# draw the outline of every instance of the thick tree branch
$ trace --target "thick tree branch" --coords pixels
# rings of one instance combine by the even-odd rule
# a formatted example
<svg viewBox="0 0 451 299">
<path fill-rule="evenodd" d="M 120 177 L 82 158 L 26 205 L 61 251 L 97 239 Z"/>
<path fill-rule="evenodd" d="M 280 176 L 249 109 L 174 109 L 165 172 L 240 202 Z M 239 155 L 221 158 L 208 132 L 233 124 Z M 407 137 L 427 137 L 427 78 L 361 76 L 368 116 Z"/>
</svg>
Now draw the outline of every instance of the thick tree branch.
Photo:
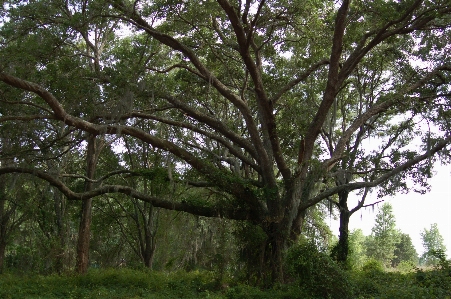
<svg viewBox="0 0 451 299">
<path fill-rule="evenodd" d="M 29 174 L 35 176 L 48 182 L 59 190 L 70 200 L 84 200 L 96 197 L 101 195 L 115 193 L 121 193 L 140 200 L 151 203 L 153 206 L 166 209 L 185 212 L 196 215 L 208 217 L 216 217 L 240 220 L 252 220 L 253 215 L 252 215 L 243 209 L 236 209 L 236 207 L 227 208 L 225 207 L 206 207 L 193 205 L 189 203 L 183 203 L 166 200 L 139 192 L 130 187 L 119 185 L 106 185 L 89 191 L 78 193 L 74 192 L 58 179 L 46 172 L 40 170 L 17 167 L 2 167 L 0 170 L 0 175 L 11 173 L 16 173 Z"/>
<path fill-rule="evenodd" d="M 254 147 L 245 139 L 238 135 L 232 131 L 220 121 L 211 116 L 207 115 L 203 113 L 197 109 L 193 109 L 186 104 L 179 100 L 174 97 L 168 96 L 161 96 L 177 108 L 185 112 L 189 118 L 191 117 L 207 125 L 231 140 L 247 151 L 250 155 L 256 159 L 259 157 Z"/>
<path fill-rule="evenodd" d="M 305 141 L 301 147 L 300 151 L 299 164 L 310 159 L 313 152 L 314 145 L 317 138 L 326 119 L 328 112 L 334 101 L 337 93 L 341 84 L 338 77 L 340 65 L 340 61 L 343 45 L 343 40 L 345 29 L 347 16 L 350 4 L 350 0 L 344 0 L 337 13 L 333 38 L 329 67 L 328 77 L 325 92 L 324 90 L 323 98 L 315 116 L 312 121 L 308 129 L 305 137 Z M 304 165 L 301 172 L 306 172 L 307 170 L 306 165 Z"/>
<path fill-rule="evenodd" d="M 0 80 L 14 87 L 30 91 L 38 94 L 51 107 L 55 114 L 55 118 L 70 126 L 72 126 L 95 135 L 110 134 L 121 134 L 135 137 L 154 146 L 170 152 L 185 161 L 211 181 L 215 181 L 220 188 L 238 198 L 241 198 L 254 207 L 261 207 L 261 202 L 253 195 L 251 191 L 237 181 L 231 182 L 227 180 L 228 174 L 219 169 L 214 168 L 208 161 L 204 161 L 184 149 L 169 141 L 159 138 L 134 127 L 117 125 L 100 125 L 94 124 L 73 116 L 67 113 L 57 99 L 49 92 L 41 86 L 1 72 L 0 75 Z"/>
<path fill-rule="evenodd" d="M 228 88 L 204 65 L 194 51 L 174 38 L 166 34 L 160 32 L 151 27 L 142 17 L 138 15 L 136 11 L 128 9 L 125 3 L 119 0 L 112 0 L 112 5 L 125 15 L 118 17 L 125 21 L 129 22 L 141 29 L 154 38 L 163 44 L 173 49 L 182 53 L 187 57 L 202 76 L 205 81 L 210 83 L 215 89 L 235 106 L 242 114 L 252 141 L 259 155 L 258 160 L 264 173 L 268 174 L 273 173 L 271 162 L 263 146 L 258 129 L 251 112 L 245 101 Z M 228 7 L 233 11 L 233 6 Z M 275 179 L 270 180 L 275 184 Z"/>
<path fill-rule="evenodd" d="M 125 170 L 118 170 L 109 173 L 97 179 L 91 179 L 84 175 L 71 174 L 63 173 L 57 174 L 61 177 L 78 178 L 80 178 L 91 183 L 100 183 L 109 178 L 116 175 L 121 174 L 134 174 L 134 172 L 133 171 Z"/>
<path fill-rule="evenodd" d="M 272 187 L 277 186 L 271 164 L 272 157 L 273 155 L 279 170 L 286 181 L 289 181 L 291 177 L 291 172 L 283 156 L 277 131 L 274 114 L 274 104 L 268 97 L 264 88 L 261 71 L 257 63 L 252 59 L 250 51 L 250 46 L 253 42 L 253 32 L 251 28 L 247 28 L 247 37 L 246 34 L 246 28 L 243 27 L 239 17 L 233 6 L 226 0 L 217 0 L 227 15 L 234 30 L 239 47 L 241 56 L 254 84 L 254 88 L 257 98 L 257 103 L 261 117 L 261 122 L 264 140 L 270 144 L 271 149 L 260 147 L 256 149 L 262 154 L 262 167 L 264 180 Z M 258 61 L 259 53 L 255 46 L 254 51 Z M 262 1 L 259 6 L 258 11 L 260 11 L 264 1 Z"/>
<path fill-rule="evenodd" d="M 129 116 L 123 116 L 127 118 L 132 117 L 136 117 L 142 119 L 150 119 L 155 120 L 162 123 L 177 127 L 185 128 L 203 135 L 213 140 L 216 140 L 227 148 L 231 154 L 235 156 L 245 163 L 252 167 L 255 170 L 260 173 L 261 171 L 260 167 L 250 158 L 246 156 L 231 143 L 230 144 L 229 140 L 218 135 L 202 129 L 198 126 L 185 122 L 180 122 L 156 116 L 138 112 L 132 112 Z M 231 138 L 230 141 L 234 142 L 239 145 L 255 158 L 257 157 L 257 154 L 253 153 L 254 150 L 251 144 L 239 136 L 235 135 L 238 139 Z M 243 146 L 243 143 L 239 141 L 243 141 L 246 146 Z M 193 116 L 192 114 L 187 116 Z"/>
</svg>

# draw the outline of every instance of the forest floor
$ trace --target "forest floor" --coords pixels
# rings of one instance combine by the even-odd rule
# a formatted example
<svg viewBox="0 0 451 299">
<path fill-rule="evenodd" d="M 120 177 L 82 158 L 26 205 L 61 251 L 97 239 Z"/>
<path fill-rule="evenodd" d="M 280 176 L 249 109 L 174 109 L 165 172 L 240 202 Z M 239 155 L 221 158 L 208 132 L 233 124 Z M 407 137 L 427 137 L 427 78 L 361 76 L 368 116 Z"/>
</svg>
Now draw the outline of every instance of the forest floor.
<svg viewBox="0 0 451 299">
<path fill-rule="evenodd" d="M 283 299 L 298 298 L 309 299 L 326 297 L 313 293 L 299 283 L 278 286 L 266 290 L 237 283 L 230 279 L 227 283 L 218 281 L 216 273 L 201 271 L 165 273 L 125 269 L 110 269 L 108 270 L 93 270 L 85 275 L 30 275 L 5 273 L 0 275 L 0 299 L 40 298 L 45 299 L 63 298 L 67 299 L 76 298 L 106 298 L 110 299 L 129 298 L 144 298 L 148 299 L 165 298 L 220 298 L 235 299 L 259 298 Z M 356 271 L 349 274 L 354 289 L 350 298 L 441 298 L 451 298 L 451 275 L 442 271 L 420 271 L 404 274 L 397 272 L 368 272 Z M 334 294 L 328 294 L 329 298 L 335 298 Z"/>
</svg>

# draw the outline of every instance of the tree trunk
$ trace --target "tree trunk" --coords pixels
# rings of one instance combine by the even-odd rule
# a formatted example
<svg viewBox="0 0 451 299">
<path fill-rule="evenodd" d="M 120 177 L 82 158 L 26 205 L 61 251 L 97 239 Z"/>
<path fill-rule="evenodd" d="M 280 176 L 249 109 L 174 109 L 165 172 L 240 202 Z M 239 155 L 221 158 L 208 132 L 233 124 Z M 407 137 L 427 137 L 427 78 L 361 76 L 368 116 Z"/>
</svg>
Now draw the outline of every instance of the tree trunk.
<svg viewBox="0 0 451 299">
<path fill-rule="evenodd" d="M 62 274 L 64 267 L 64 260 L 66 245 L 66 237 L 63 218 L 65 213 L 65 206 L 63 197 L 61 193 L 57 191 L 54 194 L 54 208 L 56 216 L 56 222 L 58 239 L 59 243 L 58 244 L 59 246 L 54 268 L 58 274 Z"/>
<path fill-rule="evenodd" d="M 152 269 L 153 260 L 156 247 L 155 238 L 151 229 L 151 227 L 147 226 L 145 226 L 145 241 L 144 252 L 142 253 L 145 267 Z"/>
<path fill-rule="evenodd" d="M 87 272 L 89 261 L 90 227 L 91 229 L 92 211 L 92 198 L 82 201 L 81 217 L 80 222 L 78 236 L 76 269 L 77 273 L 82 274 Z M 95 172 L 99 153 L 99 149 L 97 145 L 96 135 L 91 135 L 88 137 L 87 158 L 87 168 L 86 175 L 88 179 L 94 179 Z M 85 181 L 85 191 L 89 191 L 93 189 L 93 183 L 90 181 Z"/>
<path fill-rule="evenodd" d="M 155 215 L 153 206 L 145 203 L 142 210 L 138 209 L 140 212 L 140 216 L 136 215 L 137 226 L 140 231 L 138 235 L 139 240 L 141 257 L 145 267 L 152 269 L 153 260 L 156 247 L 155 236 L 156 232 L 153 224 L 155 220 Z M 139 222 L 141 218 L 142 222 L 142 226 Z"/>
<path fill-rule="evenodd" d="M 4 265 L 5 256 L 6 250 L 6 243 L 5 241 L 1 239 L 0 242 L 0 274 L 3 273 Z"/>
<path fill-rule="evenodd" d="M 298 210 L 302 195 L 302 185 L 301 181 L 296 181 L 288 190 L 283 201 L 290 204 L 285 206 L 285 210 L 281 209 L 277 212 L 274 208 L 269 210 L 272 214 L 269 218 L 273 222 L 263 222 L 260 226 L 267 235 L 264 245 L 260 248 L 261 252 L 261 271 L 260 275 L 262 280 L 260 281 L 266 286 L 271 285 L 277 282 L 282 284 L 285 279 L 283 266 L 284 254 L 287 248 L 292 244 L 296 243 L 302 231 L 302 227 L 305 217 L 305 210 Z M 279 204 L 282 208 L 285 205 L 279 202 Z"/>
<path fill-rule="evenodd" d="M 287 247 L 288 240 L 286 237 L 288 234 L 288 229 L 282 228 L 281 223 L 271 222 L 267 222 L 262 224 L 252 224 L 244 228 L 245 230 L 238 234 L 242 239 L 238 241 L 244 246 L 240 252 L 240 257 L 245 263 L 245 269 L 243 269 L 246 274 L 247 280 L 249 284 L 258 285 L 266 287 L 270 286 L 277 282 L 283 283 L 284 279 L 283 273 L 283 256 L 284 252 Z"/>
<path fill-rule="evenodd" d="M 340 221 L 339 233 L 339 240 L 338 244 L 336 248 L 336 258 L 338 262 L 345 264 L 349 253 L 349 220 L 351 215 L 348 208 L 347 203 L 349 192 L 347 191 L 343 191 L 339 193 Z"/>
<path fill-rule="evenodd" d="M 5 208 L 6 202 L 4 188 L 5 182 L 4 184 L 4 179 L 3 177 L 1 181 L 0 179 L 0 273 L 4 273 L 3 272 L 5 253 L 7 242 L 7 227 L 9 220 L 9 214 L 8 216 L 5 210 Z"/>
<path fill-rule="evenodd" d="M 153 264 L 154 255 L 156 247 L 154 242 L 150 242 L 152 243 L 146 243 L 145 250 L 146 251 L 142 253 L 143 256 L 144 266 L 152 270 Z"/>
<path fill-rule="evenodd" d="M 79 229 L 78 235 L 77 252 L 77 272 L 80 274 L 86 273 L 88 268 L 89 260 L 90 231 L 92 215 L 92 199 L 86 199 L 88 200 L 83 200 L 82 205 L 82 212 Z"/>
<path fill-rule="evenodd" d="M 283 267 L 283 256 L 284 252 L 287 247 L 287 238 L 288 234 L 282 232 L 284 231 L 288 232 L 288 228 L 282 228 L 278 225 L 274 223 L 274 224 L 270 226 L 268 233 L 267 231 L 268 237 L 266 248 L 265 251 L 267 253 L 266 260 L 269 260 L 269 264 L 271 271 L 271 279 L 270 283 L 278 282 L 282 283 L 284 282 Z"/>
</svg>

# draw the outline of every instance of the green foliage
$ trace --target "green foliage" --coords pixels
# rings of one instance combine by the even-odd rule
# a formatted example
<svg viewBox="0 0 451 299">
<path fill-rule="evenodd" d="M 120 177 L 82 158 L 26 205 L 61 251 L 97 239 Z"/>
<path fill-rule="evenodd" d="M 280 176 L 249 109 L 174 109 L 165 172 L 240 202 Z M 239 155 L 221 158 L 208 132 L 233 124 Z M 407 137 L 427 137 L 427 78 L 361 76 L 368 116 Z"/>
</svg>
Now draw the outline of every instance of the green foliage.
<svg viewBox="0 0 451 299">
<path fill-rule="evenodd" d="M 0 298 L 22 299 L 35 298 L 55 299 L 60 298 L 83 299 L 94 298 L 98 299 L 109 298 L 118 299 L 141 298 L 145 299 L 200 298 L 233 299 L 304 299 L 347 298 L 315 292 L 304 284 L 300 285 L 298 281 L 289 284 L 277 285 L 272 288 L 260 289 L 231 280 L 226 284 L 217 285 L 214 272 L 200 271 L 185 272 L 181 271 L 169 273 L 131 270 L 127 269 L 109 269 L 107 270 L 91 270 L 85 275 L 80 276 L 70 275 L 51 275 L 47 276 L 31 275 L 15 275 L 8 273 L 0 275 Z M 351 271 L 347 277 L 348 281 L 352 282 L 354 293 L 350 298 L 368 299 L 372 298 L 385 299 L 431 299 L 435 298 L 440 299 L 451 297 L 451 278 L 447 272 L 439 268 L 429 271 L 420 271 L 413 273 L 386 272 L 371 268 L 360 271 Z M 342 280 L 337 280 L 333 282 L 337 287 L 342 284 Z"/>
<path fill-rule="evenodd" d="M 407 299 L 421 299 L 425 298 L 430 299 L 434 298 L 438 299 L 447 298 L 451 294 L 442 286 L 432 287 L 428 287 L 419 283 L 415 277 L 415 273 L 403 274 L 399 272 L 374 272 L 370 276 L 368 272 L 361 271 L 353 273 L 352 279 L 356 286 L 356 298 Z"/>
<path fill-rule="evenodd" d="M 384 273 L 383 270 L 383 266 L 380 262 L 373 259 L 371 259 L 365 263 L 361 270 L 352 272 L 352 280 L 355 285 L 356 294 L 365 299 L 367 295 L 377 295 L 381 293 L 381 283 L 377 280 L 379 277 L 383 277 Z"/>
<path fill-rule="evenodd" d="M 395 271 L 385 272 L 382 264 L 378 261 L 374 260 L 370 260 L 366 264 L 360 271 L 352 271 L 351 278 L 355 286 L 356 294 L 356 298 L 401 298 L 405 299 L 412 298 L 448 298 L 451 294 L 449 290 L 451 286 L 451 281 L 444 271 L 424 271 L 417 269 L 417 272 L 412 271 L 412 265 L 407 262 L 401 262 L 399 267 L 406 266 L 406 271 Z"/>
<path fill-rule="evenodd" d="M 364 264 L 367 259 L 366 253 L 365 242 L 365 237 L 361 229 L 357 229 L 350 232 L 349 237 L 349 251 L 348 258 L 347 262 L 352 269 L 360 269 Z"/>
<path fill-rule="evenodd" d="M 159 184 L 163 184 L 166 185 L 169 181 L 168 171 L 166 168 L 160 167 L 154 167 L 150 169 L 140 169 L 134 170 L 134 174 L 137 175 L 141 176 L 146 179 L 154 181 Z"/>
<path fill-rule="evenodd" d="M 319 252 L 315 245 L 311 243 L 306 243 L 294 246 L 288 250 L 285 261 L 287 274 L 298 281 L 300 287 L 306 290 L 315 297 L 322 298 L 353 298 L 353 287 L 346 272 L 325 253 Z"/>
<path fill-rule="evenodd" d="M 382 262 L 373 258 L 370 258 L 372 259 L 367 260 L 364 265 L 363 265 L 361 270 L 369 275 L 372 275 L 376 273 L 380 273 L 384 272 L 384 266 Z"/>
<path fill-rule="evenodd" d="M 79 276 L 27 276 L 21 277 L 17 282 L 17 277 L 10 275 L 5 275 L 0 278 L 0 298 L 33 298 L 37 297 L 50 299 L 57 298 L 152 298 L 207 298 L 209 294 L 217 291 L 216 285 L 212 273 L 208 272 L 176 272 L 169 274 L 143 271 L 123 270 L 90 270 L 87 275 Z"/>
<path fill-rule="evenodd" d="M 389 203 L 385 203 L 381 208 L 376 216 L 375 224 L 373 228 L 371 237 L 367 239 L 367 255 L 381 261 L 387 267 L 391 265 L 391 261 L 395 256 L 396 245 L 399 241 L 399 233 L 396 229 L 396 223 L 392 207 Z"/>
<path fill-rule="evenodd" d="M 409 263 L 415 265 L 418 263 L 418 255 L 415 248 L 412 243 L 411 237 L 408 234 L 400 233 L 400 237 L 399 241 L 396 245 L 394 252 L 394 257 L 392 260 L 392 267 L 397 267 L 400 263 L 404 262 Z"/>
<path fill-rule="evenodd" d="M 451 261 L 446 260 L 444 251 L 439 250 L 430 250 L 430 255 L 436 259 L 437 263 L 432 270 L 426 271 L 421 269 L 417 269 L 416 276 L 417 283 L 424 288 L 430 289 L 435 293 L 439 294 L 444 297 L 447 296 L 451 296 Z"/>
<path fill-rule="evenodd" d="M 440 254 L 438 258 L 437 254 L 446 252 L 446 248 L 444 244 L 444 240 L 439 231 L 436 223 L 432 224 L 431 225 L 430 229 L 424 229 L 421 234 L 423 245 L 425 251 L 421 257 L 421 263 L 427 265 L 438 265 L 441 261 Z"/>
<path fill-rule="evenodd" d="M 236 272 L 248 274 L 248 281 L 255 280 L 255 273 L 268 277 L 282 267 L 265 268 L 289 243 L 288 231 L 297 233 L 297 220 L 311 213 L 302 233 L 324 247 L 329 247 L 330 233 L 314 196 L 334 192 L 333 177 L 342 177 L 348 191 L 381 178 L 382 172 L 395 175 L 384 182 L 384 193 L 391 193 L 405 186 L 406 175 L 392 170 L 409 168 L 417 184 L 424 188 L 425 165 L 404 165 L 424 152 L 423 148 L 406 149 L 406 145 L 416 136 L 425 137 L 425 133 L 411 134 L 426 123 L 441 124 L 446 128 L 432 139 L 433 143 L 444 142 L 449 134 L 449 84 L 445 55 L 434 55 L 449 48 L 449 7 L 447 1 L 354 1 L 342 10 L 332 1 L 259 1 L 221 1 L 53 1 L 47 0 L 25 1 L 3 0 L 0 15 L 0 123 L 1 171 L 20 171 L 4 166 L 35 168 L 35 173 L 61 189 L 82 193 L 91 184 L 89 195 L 103 196 L 102 204 L 94 204 L 91 258 L 111 266 L 118 255 L 139 256 L 153 251 L 159 226 L 166 236 L 157 265 L 190 269 L 213 268 L 213 261 L 225 260 L 226 247 L 213 238 L 222 234 L 222 244 L 229 240 L 226 233 L 210 233 L 215 228 L 190 219 L 157 221 L 153 208 L 175 209 L 198 216 L 226 217 L 235 220 L 250 220 L 256 226 L 243 228 L 230 248 L 240 248 L 242 259 L 235 264 Z M 26 266 L 28 256 L 44 265 L 46 259 L 45 250 L 57 243 L 56 257 L 73 249 L 79 216 L 66 210 L 64 201 L 55 201 L 54 218 L 49 214 L 51 204 L 36 206 L 40 213 L 26 226 L 32 238 L 11 238 L 22 251 L 7 253 Z M 381 220 L 373 234 L 370 254 L 388 265 L 393 257 L 394 236 Z M 85 139 L 87 134 L 96 135 L 105 148 L 100 155 L 92 184 L 85 180 L 87 160 Z M 326 258 L 307 250 L 307 256 L 332 269 L 330 275 L 323 273 L 310 283 L 335 287 L 331 281 L 340 276 Z M 410 65 L 413 60 L 441 68 L 431 75 Z M 127 192 L 130 196 L 149 195 L 146 205 L 130 201 L 124 193 L 130 188 L 138 192 Z M 364 150 L 368 138 L 377 138 L 380 148 L 374 151 Z M 270 244 L 275 225 L 284 239 Z M 335 165 L 341 165 L 347 174 L 335 176 Z M 15 143 L 5 153 L 3 137 Z M 362 265 L 361 253 L 353 262 Z M 176 220 L 178 230 L 169 228 Z M 23 210 L 11 214 L 19 218 Z M 311 289 L 321 295 L 318 286 Z M 115 145 L 124 152 L 114 152 Z M 183 286 L 173 287 L 182 293 Z"/>
<path fill-rule="evenodd" d="M 437 268 L 441 270 L 450 272 L 450 276 L 451 274 L 451 261 L 446 259 L 446 252 L 443 250 L 445 249 L 438 249 L 434 250 L 431 250 L 430 253 L 433 256 L 438 260 L 436 267 Z"/>
<path fill-rule="evenodd" d="M 14 269 L 14 271 L 19 273 L 34 272 L 38 272 L 42 269 L 43 265 L 42 264 L 42 260 L 39 256 L 36 248 L 31 248 L 26 246 L 18 245 L 16 246 L 12 246 L 8 252 L 5 257 L 5 267 L 8 269 Z"/>
<path fill-rule="evenodd" d="M 425 271 L 421 269 L 417 269 L 416 278 L 418 282 L 421 286 L 433 289 L 443 289 L 449 293 L 451 293 L 451 261 L 447 260 L 445 252 L 439 249 L 437 250 L 430 250 L 429 253 L 430 257 L 435 259 L 436 263 L 433 269 L 429 271 Z"/>
<path fill-rule="evenodd" d="M 413 272 L 416 268 L 416 263 L 415 263 L 411 261 L 402 261 L 397 265 L 396 269 L 401 273 L 408 273 Z"/>
<path fill-rule="evenodd" d="M 245 285 L 239 284 L 229 288 L 225 294 L 225 298 L 230 299 L 275 299 L 279 298 L 288 299 L 295 299 L 314 298 L 305 290 L 300 288 L 299 286 L 290 284 L 291 285 L 281 285 L 277 286 L 272 289 L 261 289 Z"/>
</svg>

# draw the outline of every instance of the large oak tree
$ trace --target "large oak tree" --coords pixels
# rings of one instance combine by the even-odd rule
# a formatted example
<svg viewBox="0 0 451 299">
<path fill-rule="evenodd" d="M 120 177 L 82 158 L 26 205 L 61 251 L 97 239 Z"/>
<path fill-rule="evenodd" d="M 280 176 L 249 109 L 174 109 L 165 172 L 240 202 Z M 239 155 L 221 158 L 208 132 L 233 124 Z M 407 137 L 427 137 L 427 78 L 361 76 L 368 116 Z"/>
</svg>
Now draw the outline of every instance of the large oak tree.
<svg viewBox="0 0 451 299">
<path fill-rule="evenodd" d="M 119 192 L 150 203 L 154 206 L 198 215 L 248 221 L 262 230 L 266 237 L 257 247 L 263 273 L 274 279 L 282 279 L 282 252 L 301 234 L 306 210 L 323 200 L 339 196 L 343 199 L 354 190 L 367 189 L 383 184 L 386 190 L 397 190 L 409 175 L 421 181 L 434 155 L 445 152 L 451 140 L 449 121 L 450 87 L 450 44 L 451 6 L 449 1 L 251 1 L 132 1 L 122 0 L 100 1 L 76 0 L 42 1 L 4 1 L 1 17 L 0 54 L 0 133 L 30 147 L 29 155 L 43 156 L 42 149 L 61 147 L 61 141 L 69 139 L 75 142 L 59 155 L 67 155 L 87 146 L 75 140 L 94 140 L 98 136 L 114 139 L 120 148 L 123 138 L 132 138 L 167 153 L 168 180 L 174 171 L 179 172 L 178 183 L 215 191 L 219 196 L 182 200 L 153 196 L 127 184 L 127 177 L 147 174 L 144 170 L 118 165 L 115 171 L 107 173 L 94 172 L 91 166 L 83 173 L 53 173 L 39 163 L 27 164 L 13 152 L 1 152 L 2 156 L 18 163 L 0 168 L 0 174 L 15 172 L 37 176 L 58 188 L 69 199 L 87 201 L 102 194 Z M 72 190 L 68 178 L 85 179 L 85 190 Z M 419 145 L 406 149 L 414 134 L 421 139 Z M 378 140 L 373 152 L 362 139 Z M 433 135 L 424 128 L 428 123 L 441 130 Z M 33 146 L 35 133 L 40 132 L 39 147 Z"/>
</svg>

